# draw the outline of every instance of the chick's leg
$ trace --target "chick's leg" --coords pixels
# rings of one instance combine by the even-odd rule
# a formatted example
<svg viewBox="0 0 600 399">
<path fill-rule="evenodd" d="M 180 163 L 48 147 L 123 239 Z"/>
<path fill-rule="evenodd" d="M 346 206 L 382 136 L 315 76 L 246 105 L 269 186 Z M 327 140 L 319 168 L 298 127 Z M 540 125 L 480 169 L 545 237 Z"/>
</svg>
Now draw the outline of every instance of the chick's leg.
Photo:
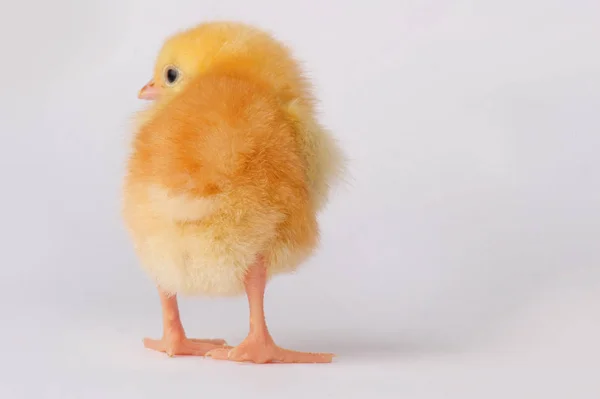
<svg viewBox="0 0 600 399">
<path fill-rule="evenodd" d="M 164 352 L 170 356 L 183 355 L 202 356 L 207 352 L 213 349 L 225 346 L 225 341 L 220 339 L 191 339 L 187 338 L 183 327 L 180 318 L 177 300 L 176 296 L 170 296 L 159 290 L 160 299 L 162 308 L 163 324 L 163 336 L 160 340 L 156 340 L 147 338 L 144 339 L 144 346 L 149 349 Z"/>
<path fill-rule="evenodd" d="M 267 272 L 263 262 L 259 261 L 249 268 L 245 281 L 245 288 L 249 302 L 250 314 L 250 330 L 246 339 L 238 346 L 234 348 L 221 348 L 212 350 L 205 355 L 217 360 L 230 360 L 240 362 L 267 363 L 330 363 L 334 355 L 325 353 L 313 353 L 292 351 L 278 347 L 275 343 L 268 330 L 265 319 L 263 304 Z"/>
</svg>

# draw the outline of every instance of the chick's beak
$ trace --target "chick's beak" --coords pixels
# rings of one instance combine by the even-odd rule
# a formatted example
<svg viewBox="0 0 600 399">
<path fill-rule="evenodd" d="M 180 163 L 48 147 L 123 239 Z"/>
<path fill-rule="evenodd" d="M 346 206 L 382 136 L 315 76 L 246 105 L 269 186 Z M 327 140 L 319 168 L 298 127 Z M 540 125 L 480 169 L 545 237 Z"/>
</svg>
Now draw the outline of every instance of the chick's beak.
<svg viewBox="0 0 600 399">
<path fill-rule="evenodd" d="M 159 94 L 159 90 L 156 86 L 154 80 L 150 80 L 138 93 L 138 97 L 139 99 L 148 100 L 153 100 L 157 99 Z"/>
</svg>

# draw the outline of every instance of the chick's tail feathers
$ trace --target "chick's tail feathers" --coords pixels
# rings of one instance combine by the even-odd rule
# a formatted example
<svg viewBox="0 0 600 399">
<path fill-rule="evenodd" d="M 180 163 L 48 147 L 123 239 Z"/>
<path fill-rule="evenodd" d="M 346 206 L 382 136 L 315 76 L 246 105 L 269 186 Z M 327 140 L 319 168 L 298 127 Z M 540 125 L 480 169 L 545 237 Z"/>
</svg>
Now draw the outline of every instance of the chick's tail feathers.
<svg viewBox="0 0 600 399">
<path fill-rule="evenodd" d="M 343 179 L 347 172 L 347 160 L 346 155 L 332 133 L 318 122 L 309 108 L 297 100 L 289 103 L 287 107 L 287 113 L 295 126 L 296 134 L 296 139 L 306 160 L 307 166 L 306 172 L 311 192 L 311 198 L 314 209 L 318 212 L 324 208 L 330 196 L 331 189 Z"/>
</svg>

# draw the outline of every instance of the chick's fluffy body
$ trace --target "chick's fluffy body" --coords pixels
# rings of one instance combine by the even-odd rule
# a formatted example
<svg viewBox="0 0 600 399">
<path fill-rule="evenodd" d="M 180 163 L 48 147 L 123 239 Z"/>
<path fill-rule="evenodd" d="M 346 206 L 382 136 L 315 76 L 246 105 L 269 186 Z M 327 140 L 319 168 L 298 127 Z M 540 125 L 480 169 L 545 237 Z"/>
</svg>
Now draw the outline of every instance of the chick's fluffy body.
<svg viewBox="0 0 600 399">
<path fill-rule="evenodd" d="M 264 258 L 269 276 L 294 270 L 316 247 L 319 235 L 316 215 L 326 201 L 331 181 L 341 167 L 341 154 L 328 134 L 315 119 L 310 89 L 287 50 L 265 33 L 245 25 L 230 23 L 213 23 L 200 26 L 173 36 L 164 45 L 156 63 L 155 80 L 160 85 L 163 65 L 178 64 L 183 74 L 183 83 L 169 91 L 140 115 L 138 127 L 134 135 L 124 187 L 124 217 L 142 266 L 166 293 L 230 295 L 242 293 L 245 273 L 260 255 Z"/>
</svg>

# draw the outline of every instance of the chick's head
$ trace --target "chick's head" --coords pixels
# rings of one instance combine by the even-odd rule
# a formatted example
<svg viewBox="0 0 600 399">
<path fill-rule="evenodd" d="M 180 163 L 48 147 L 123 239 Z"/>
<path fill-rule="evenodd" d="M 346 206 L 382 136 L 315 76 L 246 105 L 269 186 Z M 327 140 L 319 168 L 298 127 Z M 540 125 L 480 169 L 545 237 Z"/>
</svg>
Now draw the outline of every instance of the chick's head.
<svg viewBox="0 0 600 399">
<path fill-rule="evenodd" d="M 158 102 L 165 101 L 181 91 L 198 77 L 213 73 L 224 73 L 249 78 L 262 84 L 275 92 L 284 104 L 294 100 L 300 100 L 308 105 L 312 102 L 309 89 L 296 62 L 286 47 L 268 33 L 250 25 L 236 22 L 210 22 L 201 24 L 173 35 L 164 42 L 155 62 L 153 77 L 138 93 L 139 98 Z"/>
</svg>

